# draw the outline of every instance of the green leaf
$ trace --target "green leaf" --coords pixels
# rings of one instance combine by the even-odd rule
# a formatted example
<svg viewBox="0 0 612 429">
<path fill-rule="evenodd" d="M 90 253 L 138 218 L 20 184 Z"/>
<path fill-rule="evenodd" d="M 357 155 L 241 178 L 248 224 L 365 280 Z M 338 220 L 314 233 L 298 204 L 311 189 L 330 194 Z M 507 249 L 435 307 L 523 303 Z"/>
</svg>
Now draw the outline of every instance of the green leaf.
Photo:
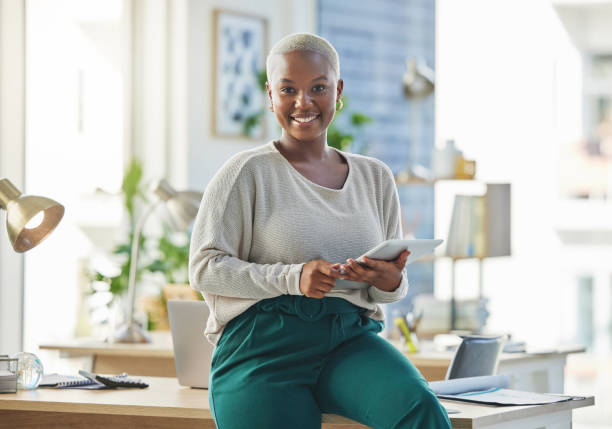
<svg viewBox="0 0 612 429">
<path fill-rule="evenodd" d="M 264 115 L 264 109 L 258 112 L 247 117 L 246 118 L 243 124 L 243 131 L 242 129 L 243 134 L 250 137 L 255 129 L 260 123 Z"/>
<path fill-rule="evenodd" d="M 132 157 L 125 172 L 121 188 L 124 196 L 124 203 L 129 216 L 132 229 L 135 223 L 135 201 L 137 197 L 139 197 L 146 201 L 144 194 L 140 188 L 140 183 L 143 176 L 143 168 L 141 162 Z"/>
<path fill-rule="evenodd" d="M 352 113 L 351 117 L 351 121 L 352 125 L 359 127 L 359 126 L 373 122 L 372 118 L 364 114 L 358 113 Z"/>
<path fill-rule="evenodd" d="M 267 93 L 266 83 L 267 81 L 267 73 L 265 67 L 264 69 L 258 72 L 257 73 L 257 79 L 258 85 L 259 87 L 262 91 Z"/>
</svg>

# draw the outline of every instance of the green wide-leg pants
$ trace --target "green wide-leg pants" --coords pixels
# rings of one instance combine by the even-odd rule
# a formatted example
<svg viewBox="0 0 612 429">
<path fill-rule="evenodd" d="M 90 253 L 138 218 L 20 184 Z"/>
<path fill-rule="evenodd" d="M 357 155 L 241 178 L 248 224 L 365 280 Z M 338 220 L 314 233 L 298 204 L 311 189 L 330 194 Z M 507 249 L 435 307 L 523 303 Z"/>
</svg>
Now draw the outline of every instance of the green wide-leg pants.
<svg viewBox="0 0 612 429">
<path fill-rule="evenodd" d="M 364 310 L 341 298 L 324 298 L 320 300 L 299 296 L 286 295 L 261 301 L 228 323 L 213 354 L 209 395 L 210 408 L 219 429 L 320 429 L 322 412 L 342 415 L 376 429 L 434 428 L 451 428 L 448 416 L 422 376 L 403 354 L 377 334 L 384 327 L 383 322 L 373 320 L 363 314 Z"/>
</svg>

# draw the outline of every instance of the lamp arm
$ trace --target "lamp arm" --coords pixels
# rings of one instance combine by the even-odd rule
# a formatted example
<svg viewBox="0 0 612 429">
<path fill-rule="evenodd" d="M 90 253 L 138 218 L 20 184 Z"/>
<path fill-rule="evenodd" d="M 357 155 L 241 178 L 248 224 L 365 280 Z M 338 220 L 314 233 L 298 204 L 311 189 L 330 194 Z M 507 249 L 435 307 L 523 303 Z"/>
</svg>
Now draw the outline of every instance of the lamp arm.
<svg viewBox="0 0 612 429">
<path fill-rule="evenodd" d="M 133 323 L 133 318 L 135 299 L 135 286 L 137 266 L 138 264 L 139 242 L 142 230 L 147 219 L 161 201 L 162 200 L 157 200 L 155 203 L 151 204 L 147 210 L 140 217 L 135 227 L 133 241 L 132 239 L 131 253 L 130 266 L 128 282 L 128 311 L 127 320 L 125 321 L 126 325 L 131 326 Z"/>
</svg>

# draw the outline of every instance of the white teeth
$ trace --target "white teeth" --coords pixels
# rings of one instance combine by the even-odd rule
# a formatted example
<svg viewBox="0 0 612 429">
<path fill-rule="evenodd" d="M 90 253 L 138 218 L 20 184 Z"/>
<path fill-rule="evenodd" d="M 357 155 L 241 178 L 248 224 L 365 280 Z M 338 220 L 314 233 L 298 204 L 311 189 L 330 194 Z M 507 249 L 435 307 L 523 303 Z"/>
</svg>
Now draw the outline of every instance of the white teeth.
<svg viewBox="0 0 612 429">
<path fill-rule="evenodd" d="M 306 123 L 311 121 L 315 119 L 318 116 L 313 116 L 305 118 L 297 117 L 291 117 L 298 122 L 302 123 Z"/>
</svg>

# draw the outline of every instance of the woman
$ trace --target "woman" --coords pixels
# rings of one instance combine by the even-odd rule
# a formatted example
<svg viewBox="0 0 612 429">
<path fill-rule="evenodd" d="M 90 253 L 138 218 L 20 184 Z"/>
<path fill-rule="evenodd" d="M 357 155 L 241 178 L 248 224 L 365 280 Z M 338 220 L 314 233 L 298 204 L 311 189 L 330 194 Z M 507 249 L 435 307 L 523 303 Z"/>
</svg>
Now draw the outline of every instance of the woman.
<svg viewBox="0 0 612 429">
<path fill-rule="evenodd" d="M 210 407 L 219 429 L 321 428 L 321 412 L 340 414 L 375 428 L 449 428 L 448 417 L 421 375 L 401 353 L 377 334 L 383 329 L 383 314 L 379 304 L 397 301 L 406 295 L 408 285 L 403 269 L 409 252 L 403 252 L 396 260 L 388 262 L 365 259 L 363 267 L 353 259 L 384 240 L 401 237 L 400 208 L 392 174 L 383 163 L 372 158 L 337 151 L 326 144 L 326 132 L 337 108 L 341 108 L 342 81 L 339 77 L 338 54 L 328 41 L 312 34 L 294 34 L 279 40 L 267 57 L 269 106 L 282 128 L 281 139 L 235 155 L 218 172 L 207 187 L 193 231 L 190 258 L 190 284 L 202 292 L 212 311 L 204 334 L 216 346 L 211 366 Z M 334 285 L 338 279 L 366 282 L 369 286 L 363 289 L 342 289 Z"/>
</svg>

